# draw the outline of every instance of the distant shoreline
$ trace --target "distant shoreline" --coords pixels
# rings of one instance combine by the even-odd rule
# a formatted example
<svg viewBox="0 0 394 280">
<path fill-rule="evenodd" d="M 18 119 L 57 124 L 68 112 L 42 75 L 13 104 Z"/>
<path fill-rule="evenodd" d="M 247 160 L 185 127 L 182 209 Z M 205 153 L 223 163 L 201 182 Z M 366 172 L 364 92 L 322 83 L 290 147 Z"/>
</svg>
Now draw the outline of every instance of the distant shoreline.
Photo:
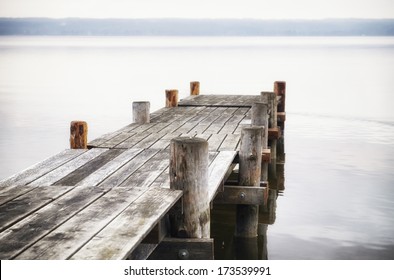
<svg viewBox="0 0 394 280">
<path fill-rule="evenodd" d="M 266 20 L 244 19 L 96 19 L 74 18 L 53 19 L 49 18 L 0 18 L 0 36 L 10 36 L 14 35 L 21 36 L 394 36 L 394 19 L 335 19 L 313 20 Z"/>
</svg>

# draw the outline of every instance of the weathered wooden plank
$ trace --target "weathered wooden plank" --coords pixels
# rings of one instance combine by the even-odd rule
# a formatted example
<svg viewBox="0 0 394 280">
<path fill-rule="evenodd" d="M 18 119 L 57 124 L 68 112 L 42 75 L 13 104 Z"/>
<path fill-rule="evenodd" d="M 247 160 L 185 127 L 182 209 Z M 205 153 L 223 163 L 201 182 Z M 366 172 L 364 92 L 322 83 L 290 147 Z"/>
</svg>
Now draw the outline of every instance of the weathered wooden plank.
<svg viewBox="0 0 394 280">
<path fill-rule="evenodd" d="M 169 189 L 170 187 L 169 166 L 157 177 L 150 187 L 153 188 L 165 188 Z"/>
<path fill-rule="evenodd" d="M 143 151 L 134 157 L 132 160 L 128 162 L 120 168 L 99 184 L 99 185 L 104 187 L 107 188 L 111 188 L 117 186 L 121 184 L 128 178 L 146 162 L 158 152 L 158 150 L 153 150 L 149 149 Z"/>
<path fill-rule="evenodd" d="M 193 128 L 197 126 L 198 124 L 198 122 L 189 120 L 191 121 L 189 121 L 179 126 L 174 132 L 177 132 L 182 134 L 184 133 L 188 133 L 193 130 Z"/>
<path fill-rule="evenodd" d="M 88 148 L 90 148 L 97 147 L 120 134 L 122 132 L 120 131 L 114 131 L 116 132 L 112 132 L 102 135 L 102 136 L 95 139 L 89 142 L 88 143 Z M 133 124 L 134 127 L 137 124 Z"/>
<path fill-rule="evenodd" d="M 49 204 L 30 215 L 21 221 L 15 224 L 11 227 L 0 233 L 0 242 L 1 246 L 0 255 L 0 259 L 10 259 L 14 258 L 24 250 L 32 245 L 37 241 L 42 238 L 54 229 L 73 216 L 82 209 L 86 207 L 91 203 L 104 194 L 103 190 L 98 187 L 93 187 L 89 188 L 85 187 L 77 187 Z"/>
<path fill-rule="evenodd" d="M 224 185 L 224 191 L 218 193 L 214 200 L 214 203 L 219 204 L 238 204 L 255 205 L 259 205 L 263 204 L 266 200 L 268 188 L 249 186 L 228 186 Z"/>
<path fill-rule="evenodd" d="M 170 140 L 174 138 L 179 137 L 181 134 L 177 132 L 173 132 L 175 133 L 169 133 L 165 135 L 151 146 L 150 148 L 153 149 L 166 149 L 168 148 L 170 144 Z"/>
<path fill-rule="evenodd" d="M 233 151 L 223 151 L 218 153 L 214 160 L 210 165 L 208 171 L 209 172 L 208 179 L 208 191 L 209 201 L 212 201 L 219 187 L 224 184 L 225 176 L 235 157 L 237 153 Z"/>
<path fill-rule="evenodd" d="M 130 161 L 143 150 L 141 149 L 117 149 L 123 153 L 115 158 L 99 169 L 93 172 L 75 185 L 79 186 L 95 186 L 104 180 L 117 170 Z"/>
<path fill-rule="evenodd" d="M 240 141 L 240 135 L 238 134 L 227 134 L 224 140 L 221 144 L 218 150 L 221 151 L 236 151 Z"/>
<path fill-rule="evenodd" d="M 132 133 L 127 132 L 123 132 L 121 133 L 107 141 L 99 145 L 98 147 L 103 148 L 113 148 L 118 145 L 118 144 L 123 142 L 135 135 L 137 133 L 131 132 Z"/>
<path fill-rule="evenodd" d="M 18 259 L 42 259 L 46 260 L 55 259 L 67 259 L 77 252 L 79 248 L 83 247 L 92 237 L 96 235 L 112 221 L 134 201 L 143 194 L 143 191 L 138 189 L 115 188 L 87 207 L 50 233 L 18 256 Z"/>
<path fill-rule="evenodd" d="M 156 224 L 182 196 L 182 192 L 168 189 L 149 189 L 128 207 L 75 254 L 70 259 L 126 259 L 130 254 L 143 239 L 152 229 Z"/>
<path fill-rule="evenodd" d="M 260 101 L 260 96 L 256 95 L 241 95 L 243 96 L 237 95 L 199 95 L 192 98 L 185 98 L 179 102 L 178 106 L 213 106 L 220 107 L 218 106 L 225 107 L 250 107 L 254 103 Z"/>
<path fill-rule="evenodd" d="M 58 181 L 78 168 L 82 166 L 95 158 L 106 151 L 106 149 L 91 149 L 84 153 L 80 156 L 70 161 L 58 168 L 50 172 L 29 184 L 31 186 L 49 186 Z"/>
<path fill-rule="evenodd" d="M 74 187 L 54 188 L 39 188 L 41 187 L 34 188 L 27 186 L 18 186 L 18 188 L 25 189 L 26 193 L 1 205 L 0 208 L 0 232 L 12 225 L 21 220 L 28 215 L 33 212 L 41 208 L 70 190 Z"/>
<path fill-rule="evenodd" d="M 128 138 L 129 139 L 122 140 L 124 141 L 113 142 L 113 147 L 118 148 L 126 149 L 133 148 L 140 142 L 149 136 L 151 135 L 148 133 L 142 132 L 140 133 L 134 134 L 133 136 Z"/>
<path fill-rule="evenodd" d="M 148 160 L 135 172 L 126 180 L 120 185 L 121 187 L 134 188 L 148 188 L 155 180 L 169 165 L 169 150 L 162 150 L 156 154 Z"/>
<path fill-rule="evenodd" d="M 218 151 L 218 150 L 221 145 L 223 141 L 226 136 L 226 134 L 211 134 L 211 135 L 208 140 L 209 146 L 209 150 L 212 151 Z"/>
<path fill-rule="evenodd" d="M 67 149 L 45 160 L 30 167 L 23 171 L 16 174 L 9 178 L 7 178 L 0 182 L 0 194 L 3 192 L 7 192 L 9 188 L 15 185 L 25 185 L 31 182 L 47 173 L 48 173 L 62 165 L 86 152 L 88 150 L 75 150 Z"/>
<path fill-rule="evenodd" d="M 127 260 L 146 260 L 152 253 L 157 247 L 159 245 L 156 243 L 153 244 L 149 243 L 140 243 L 127 258 Z"/>
<path fill-rule="evenodd" d="M 134 146 L 134 148 L 148 148 L 151 146 L 156 142 L 162 138 L 165 134 L 164 132 L 160 132 L 158 133 L 153 133 L 143 139 Z"/>
<path fill-rule="evenodd" d="M 232 117 L 232 115 L 222 114 L 206 129 L 204 133 L 210 133 L 212 134 L 219 133 L 225 125 L 228 120 Z"/>
<path fill-rule="evenodd" d="M 63 186 L 67 186 L 67 185 L 71 186 L 75 185 L 82 180 L 118 156 L 123 152 L 121 149 L 112 149 L 108 150 L 81 167 L 72 172 L 58 181 L 53 184 Z"/>
<path fill-rule="evenodd" d="M 213 260 L 214 256 L 214 240 L 210 238 L 197 239 L 183 238 L 165 238 L 148 258 L 150 260 Z"/>
<path fill-rule="evenodd" d="M 170 124 L 169 122 L 162 122 L 158 123 L 154 126 L 153 126 L 143 132 L 148 133 L 158 133 Z"/>
</svg>

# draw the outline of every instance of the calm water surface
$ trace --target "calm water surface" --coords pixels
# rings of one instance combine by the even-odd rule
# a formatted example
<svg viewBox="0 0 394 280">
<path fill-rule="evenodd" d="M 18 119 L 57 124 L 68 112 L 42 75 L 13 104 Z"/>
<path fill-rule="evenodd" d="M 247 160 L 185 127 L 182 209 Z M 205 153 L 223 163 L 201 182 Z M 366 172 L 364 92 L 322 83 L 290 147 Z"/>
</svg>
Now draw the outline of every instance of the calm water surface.
<svg viewBox="0 0 394 280">
<path fill-rule="evenodd" d="M 0 37 L 0 180 L 68 147 L 69 121 L 80 119 L 88 121 L 90 139 L 128 124 L 131 120 L 131 101 L 148 100 L 154 110 L 164 106 L 164 89 L 179 88 L 181 97 L 189 95 L 189 81 L 200 80 L 202 93 L 231 94 L 253 94 L 272 89 L 274 80 L 287 80 L 285 152 L 286 160 L 282 173 L 279 167 L 277 178 L 284 178 L 284 190 L 270 192 L 270 216 L 267 220 L 262 213 L 259 239 L 242 244 L 232 239 L 234 212 L 226 208 L 215 208 L 213 232 L 217 241 L 215 246 L 217 258 L 242 258 L 239 248 L 258 248 L 257 257 L 273 259 L 394 259 L 394 109 L 394 87 L 391 80 L 394 69 L 394 38 L 383 37 L 319 38 L 266 38 L 212 37 L 206 38 L 162 37 Z"/>
</svg>

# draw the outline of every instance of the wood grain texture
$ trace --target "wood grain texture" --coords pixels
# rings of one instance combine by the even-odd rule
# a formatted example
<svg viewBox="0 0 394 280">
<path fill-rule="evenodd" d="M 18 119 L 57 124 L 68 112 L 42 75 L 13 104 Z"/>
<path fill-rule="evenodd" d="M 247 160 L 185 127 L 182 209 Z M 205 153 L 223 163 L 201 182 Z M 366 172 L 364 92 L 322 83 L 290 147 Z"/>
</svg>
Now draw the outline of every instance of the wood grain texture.
<svg viewBox="0 0 394 280">
<path fill-rule="evenodd" d="M 109 224 L 76 253 L 70 259 L 126 259 L 129 255 L 152 229 L 156 224 L 173 205 L 181 198 L 182 192 L 168 189 L 149 189 L 133 203 L 129 206 Z"/>
</svg>

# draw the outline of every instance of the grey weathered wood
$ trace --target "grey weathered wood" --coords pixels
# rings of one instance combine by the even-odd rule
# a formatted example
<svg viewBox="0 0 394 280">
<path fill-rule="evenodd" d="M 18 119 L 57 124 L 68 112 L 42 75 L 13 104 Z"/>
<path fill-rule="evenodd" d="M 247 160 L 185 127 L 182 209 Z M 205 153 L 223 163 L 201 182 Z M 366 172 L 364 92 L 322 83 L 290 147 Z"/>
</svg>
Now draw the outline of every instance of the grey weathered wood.
<svg viewBox="0 0 394 280">
<path fill-rule="evenodd" d="M 133 188 L 146 188 L 150 186 L 155 180 L 169 165 L 169 152 L 166 150 L 161 150 L 148 160 L 126 180 L 119 186 Z"/>
<path fill-rule="evenodd" d="M 112 138 L 115 137 L 121 133 L 121 131 L 117 131 L 113 132 L 107 133 L 89 142 L 88 141 L 87 147 L 90 148 L 98 147 L 102 144 L 106 142 Z M 133 124 L 131 125 L 135 125 L 137 124 Z"/>
<path fill-rule="evenodd" d="M 48 204 L 73 188 L 74 187 L 54 188 L 33 188 L 25 186 L 19 186 L 19 188 L 26 189 L 32 190 L 0 206 L 0 232 L 12 225 L 23 219 L 25 217 Z"/>
<path fill-rule="evenodd" d="M 262 137 L 262 149 L 266 149 L 268 145 L 268 103 L 259 102 L 258 103 L 254 103 L 252 106 L 251 115 L 251 125 L 254 126 L 260 126 L 264 127 Z"/>
<path fill-rule="evenodd" d="M 279 131 L 277 129 L 277 101 L 275 92 L 261 92 L 261 97 L 263 102 L 267 103 L 269 108 L 270 113 L 269 122 L 269 130 L 270 128 L 273 134 L 275 131 Z M 269 144 L 271 151 L 271 160 L 274 161 L 276 160 L 276 152 L 277 140 L 271 138 L 270 142 L 269 140 Z"/>
<path fill-rule="evenodd" d="M 119 149 L 119 151 L 122 151 L 122 154 L 113 159 L 99 169 L 93 172 L 75 185 L 80 186 L 95 186 L 97 185 L 107 178 L 117 170 L 130 161 L 143 150 L 141 149 L 129 149 L 127 150 L 123 149 Z"/>
<path fill-rule="evenodd" d="M 234 151 L 223 151 L 219 152 L 213 161 L 209 166 L 208 177 L 208 198 L 210 203 L 214 198 L 216 193 L 219 187 L 224 184 L 224 181 L 228 178 L 224 178 L 227 172 L 237 153 Z"/>
<path fill-rule="evenodd" d="M 139 189 L 114 188 L 96 201 L 84 209 L 34 244 L 20 255 L 19 254 L 18 259 L 68 259 L 87 243 L 110 223 L 132 203 L 145 192 Z M 134 229 L 139 231 L 139 228 Z"/>
<path fill-rule="evenodd" d="M 207 134 L 205 135 L 210 135 L 209 139 L 208 137 L 209 149 L 211 151 L 218 151 L 222 143 L 226 137 L 226 134 Z"/>
<path fill-rule="evenodd" d="M 106 151 L 98 156 L 79 168 L 70 173 L 56 182 L 55 181 L 54 185 L 65 186 L 70 186 L 75 185 L 82 180 L 115 158 L 120 155 L 123 151 L 119 149 L 112 149 Z"/>
<path fill-rule="evenodd" d="M 151 230 L 155 225 L 181 197 L 182 192 L 168 189 L 149 189 L 128 207 L 109 224 L 76 253 L 70 259 L 126 259 L 130 254 Z"/>
<path fill-rule="evenodd" d="M 180 138 L 172 139 L 170 148 L 171 152 L 170 157 L 170 181 L 171 189 L 184 191 L 183 200 L 183 214 L 181 224 L 175 226 L 183 229 L 187 237 L 196 238 L 210 238 L 210 212 L 208 194 L 208 142 L 200 138 Z"/>
<path fill-rule="evenodd" d="M 42 238 L 54 229 L 63 223 L 104 194 L 103 190 L 97 187 L 91 188 L 81 187 L 77 187 L 55 200 L 55 202 L 49 204 L 30 215 L 26 218 L 0 233 L 0 242 L 1 246 L 0 255 L 0 259 L 10 259 L 14 258 L 37 241 Z"/>
<path fill-rule="evenodd" d="M 262 127 L 249 127 L 242 130 L 239 157 L 239 185 L 248 186 L 260 186 L 262 151 Z M 237 205 L 235 236 L 240 237 L 257 237 L 258 213 L 258 205 Z"/>
<path fill-rule="evenodd" d="M 243 96 L 235 95 L 199 95 L 195 96 L 190 96 L 187 98 L 181 100 L 178 105 L 181 106 L 205 106 L 226 107 L 251 107 L 252 104 L 259 101 L 260 97 L 255 95 L 241 95 Z"/>
<path fill-rule="evenodd" d="M 67 149 L 41 162 L 36 164 L 29 168 L 1 181 L 0 182 L 0 194 L 7 191 L 11 187 L 15 185 L 25 185 L 31 182 L 47 173 L 48 173 L 62 165 L 86 152 L 88 150 L 80 150 L 82 149 L 75 150 Z"/>
<path fill-rule="evenodd" d="M 98 146 L 98 147 L 103 148 L 113 148 L 121 143 L 125 142 L 128 139 L 137 134 L 134 132 L 121 132 L 121 133 L 103 143 Z M 137 137 L 132 138 L 133 139 Z"/>
<path fill-rule="evenodd" d="M 238 134 L 227 134 L 225 138 L 221 144 L 219 148 L 219 151 L 236 151 L 240 141 L 240 135 Z"/>
<path fill-rule="evenodd" d="M 78 168 L 82 166 L 95 158 L 101 154 L 107 151 L 106 149 L 91 149 L 84 153 L 80 156 L 70 161 L 56 169 L 46 174 L 38 179 L 34 181 L 29 184 L 31 186 L 49 186 L 53 184 L 62 178 L 66 176 Z"/>
<path fill-rule="evenodd" d="M 157 150 L 153 150 L 149 149 L 143 151 L 137 155 L 131 160 L 124 165 L 99 184 L 99 186 L 104 186 L 102 187 L 110 188 L 121 185 L 127 179 L 147 161 L 152 157 L 159 151 Z"/>
<path fill-rule="evenodd" d="M 133 115 L 133 123 L 139 123 L 143 124 L 146 123 L 150 123 L 150 102 L 146 101 L 136 101 L 132 103 Z"/>
<path fill-rule="evenodd" d="M 209 238 L 198 239 L 180 238 L 165 238 L 154 251 L 149 258 L 149 260 L 161 260 L 165 259 L 170 260 L 213 260 L 214 254 L 213 250 L 214 246 L 213 239 Z"/>
</svg>

